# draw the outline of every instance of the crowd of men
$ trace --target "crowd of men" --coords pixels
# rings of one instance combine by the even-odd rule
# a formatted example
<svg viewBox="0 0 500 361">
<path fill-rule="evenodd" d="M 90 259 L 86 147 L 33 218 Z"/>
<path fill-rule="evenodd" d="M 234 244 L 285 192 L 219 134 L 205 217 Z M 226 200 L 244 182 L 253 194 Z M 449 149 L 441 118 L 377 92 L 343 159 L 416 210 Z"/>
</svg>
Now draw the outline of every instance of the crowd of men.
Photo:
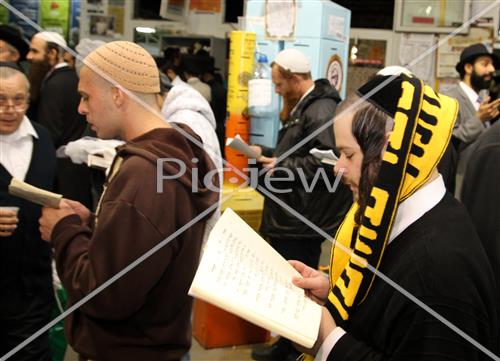
<svg viewBox="0 0 500 361">
<path fill-rule="evenodd" d="M 28 44 L 18 29 L 0 26 L 0 209 L 0 355 L 4 355 L 49 322 L 53 301 L 51 262 L 54 258 L 58 276 L 67 291 L 70 306 L 87 297 L 92 297 L 65 319 L 65 335 L 81 360 L 179 360 L 187 358 L 191 344 L 191 298 L 187 295 L 207 233 L 219 214 L 220 194 L 203 183 L 204 176 L 216 172 L 215 185 L 221 187 L 225 108 L 225 89 L 216 75 L 213 59 L 202 51 L 184 56 L 169 47 L 161 67 L 145 49 L 126 40 L 95 44 L 86 50 L 83 64 L 76 59 L 77 72 L 69 61 L 67 43 L 58 33 L 44 31 L 34 35 Z M 282 186 L 294 191 L 285 193 L 266 188 L 261 232 L 275 249 L 301 273 L 293 282 L 324 307 L 317 343 L 307 351 L 285 339 L 252 350 L 254 360 L 295 360 L 302 351 L 320 360 L 446 359 L 481 360 L 500 353 L 500 229 L 498 180 L 500 176 L 499 99 L 485 93 L 500 62 L 483 44 L 475 44 L 463 50 L 457 68 L 461 81 L 444 94 L 437 93 L 407 71 L 375 76 L 344 101 L 326 79 L 312 80 L 310 59 L 297 50 L 283 50 L 272 60 L 272 81 L 285 106 L 276 148 L 253 145 L 259 170 L 278 180 L 290 173 L 316 180 L 312 190 L 293 180 Z M 56 156 L 56 149 L 89 134 L 126 141 L 117 150 L 96 204 L 93 200 L 90 169 Z M 12 177 L 63 195 L 59 208 L 40 207 L 9 194 L 6 185 Z M 13 355 L 15 360 L 52 360 L 46 332 Z M 335 238 L 328 277 L 317 269 L 325 234 Z M 333 170 L 308 152 L 313 148 L 335 151 L 339 158 Z M 159 245 L 159 249 L 99 293 L 93 291 Z M 373 274 L 369 264 L 424 304 L 424 308 Z M 178 167 L 159 159 L 175 159 L 186 167 L 183 177 L 158 179 L 158 163 L 164 175 L 178 174 Z M 321 234 L 283 207 L 283 203 L 322 230 Z M 459 334 L 431 313 L 431 309 L 466 334 Z M 340 174 L 344 183 L 332 191 L 328 185 Z M 27 74 L 20 62 L 26 59 L 30 64 Z M 446 177 L 438 170 L 446 162 Z M 320 168 L 328 176 L 317 178 Z"/>
</svg>

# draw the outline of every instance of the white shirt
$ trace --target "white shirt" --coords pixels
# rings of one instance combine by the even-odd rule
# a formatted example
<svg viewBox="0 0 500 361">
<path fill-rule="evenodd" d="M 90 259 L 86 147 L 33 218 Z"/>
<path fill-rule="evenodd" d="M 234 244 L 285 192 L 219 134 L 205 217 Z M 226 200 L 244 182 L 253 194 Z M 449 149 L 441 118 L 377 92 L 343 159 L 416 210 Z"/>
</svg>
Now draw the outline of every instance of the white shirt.
<svg viewBox="0 0 500 361">
<path fill-rule="evenodd" d="M 0 135 L 0 162 L 12 176 L 20 180 L 24 180 L 28 171 L 32 156 L 33 148 L 33 138 L 38 138 L 38 134 L 26 116 L 23 119 L 17 130 L 11 134 L 7 135 Z"/>
<path fill-rule="evenodd" d="M 467 85 L 462 81 L 460 81 L 459 85 L 461 88 L 465 93 L 474 107 L 477 112 L 479 109 L 480 103 L 478 102 L 479 96 L 471 87 Z"/>
<path fill-rule="evenodd" d="M 421 188 L 403 202 L 399 204 L 396 216 L 389 238 L 388 245 L 399 235 L 412 224 L 419 219 L 426 213 L 438 204 L 442 199 L 446 192 L 445 184 L 441 175 L 439 177 Z M 315 358 L 315 361 L 326 361 L 328 356 L 335 345 L 346 333 L 341 327 L 336 327 L 326 338 L 320 348 Z"/>
</svg>

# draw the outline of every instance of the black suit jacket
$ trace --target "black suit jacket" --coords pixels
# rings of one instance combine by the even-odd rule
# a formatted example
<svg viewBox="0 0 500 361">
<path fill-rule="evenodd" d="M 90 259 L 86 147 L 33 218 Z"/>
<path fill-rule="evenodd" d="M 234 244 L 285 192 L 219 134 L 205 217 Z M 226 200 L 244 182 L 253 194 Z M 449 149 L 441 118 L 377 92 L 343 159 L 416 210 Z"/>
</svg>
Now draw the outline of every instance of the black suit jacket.
<svg viewBox="0 0 500 361">
<path fill-rule="evenodd" d="M 40 101 L 38 107 L 38 122 L 47 128 L 51 136 L 56 149 L 82 137 L 87 126 L 84 116 L 78 114 L 78 108 L 80 97 L 77 91 L 78 87 L 78 78 L 74 69 L 65 66 L 53 70 L 44 81 Z M 56 191 L 65 197 L 82 203 L 89 208 L 92 208 L 92 203 L 90 179 L 90 169 L 85 165 L 73 164 L 68 158 L 58 159 L 58 172 L 56 186 Z"/>
<path fill-rule="evenodd" d="M 52 293 L 51 260 L 51 250 L 47 242 L 42 240 L 39 231 L 39 225 L 38 221 L 41 214 L 41 206 L 31 203 L 20 198 L 14 197 L 8 194 L 6 189 L 0 189 L 0 206 L 16 206 L 20 208 L 18 215 L 19 221 L 18 227 L 11 237 L 0 238 L 0 288 L 3 292 L 12 289 L 21 290 L 28 294 L 51 297 Z M 49 191 L 53 190 L 56 173 L 56 161 L 55 152 L 49 132 L 37 123 L 32 123 L 38 134 L 38 139 L 34 138 L 32 155 L 25 181 L 30 184 Z M 0 167 L 0 178 L 4 181 L 10 179 L 11 175 L 6 171 L 4 167 Z"/>
<path fill-rule="evenodd" d="M 80 138 L 85 130 L 87 124 L 84 117 L 78 113 L 78 106 L 80 101 L 80 97 L 77 91 L 78 87 L 78 78 L 74 69 L 65 66 L 57 69 L 54 69 L 43 82 L 41 95 L 38 107 L 38 122 L 48 129 L 56 149 L 69 142 Z"/>
</svg>

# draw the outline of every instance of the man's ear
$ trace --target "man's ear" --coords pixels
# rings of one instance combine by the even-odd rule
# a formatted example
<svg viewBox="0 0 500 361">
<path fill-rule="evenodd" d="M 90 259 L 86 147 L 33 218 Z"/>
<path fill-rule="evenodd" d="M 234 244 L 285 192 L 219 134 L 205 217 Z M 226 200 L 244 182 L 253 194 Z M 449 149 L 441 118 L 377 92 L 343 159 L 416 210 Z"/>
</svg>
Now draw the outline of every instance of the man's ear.
<svg viewBox="0 0 500 361">
<path fill-rule="evenodd" d="M 177 75 L 172 69 L 167 69 L 166 74 L 168 78 L 172 81 L 174 80 Z"/>
<path fill-rule="evenodd" d="M 47 55 L 49 62 L 49 64 L 52 66 L 56 65 L 58 62 L 58 52 L 56 49 L 52 48 L 51 48 L 47 50 Z"/>
<path fill-rule="evenodd" d="M 296 86 L 302 79 L 299 75 L 295 74 L 292 74 L 292 76 L 291 80 L 293 85 Z"/>
<path fill-rule="evenodd" d="M 18 50 L 17 52 L 17 48 L 16 50 L 12 55 L 12 61 L 14 62 L 18 62 L 20 58 L 20 54 Z"/>
<path fill-rule="evenodd" d="M 466 63 L 464 66 L 464 68 L 465 74 L 470 75 L 473 73 L 474 66 L 472 65 L 474 64 Z"/>
<path fill-rule="evenodd" d="M 117 108 L 119 108 L 123 107 L 125 101 L 125 97 L 127 96 L 119 87 L 113 86 L 111 89 L 111 94 L 113 102 Z"/>
</svg>

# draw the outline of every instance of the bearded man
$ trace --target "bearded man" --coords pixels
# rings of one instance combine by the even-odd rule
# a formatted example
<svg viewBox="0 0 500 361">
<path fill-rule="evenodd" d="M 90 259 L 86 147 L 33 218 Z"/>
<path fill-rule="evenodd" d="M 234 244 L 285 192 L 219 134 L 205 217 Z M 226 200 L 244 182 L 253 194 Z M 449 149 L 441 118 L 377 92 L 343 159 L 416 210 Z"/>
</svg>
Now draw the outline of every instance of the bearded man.
<svg viewBox="0 0 500 361">
<path fill-rule="evenodd" d="M 67 45 L 63 37 L 59 33 L 43 31 L 35 34 L 31 40 L 27 58 L 35 69 L 35 73 L 30 72 L 30 79 L 36 78 L 41 85 L 36 113 L 36 120 L 48 130 L 56 149 L 82 137 L 87 125 L 84 117 L 77 112 L 80 97 L 77 91 L 78 83 L 78 78 L 74 69 L 70 68 L 64 60 L 64 56 Z M 90 180 L 90 171 L 85 165 L 73 164 L 69 158 L 58 158 L 56 191 L 67 198 L 79 201 L 88 207 L 92 207 L 92 202 Z M 39 84 L 35 82 L 35 88 Z M 37 73 L 37 77 L 32 76 Z"/>
<path fill-rule="evenodd" d="M 459 104 L 459 112 L 453 134 L 452 140 L 459 154 L 456 184 L 456 195 L 461 194 L 461 185 L 470 151 L 469 145 L 478 139 L 481 134 L 499 115 L 500 99 L 491 100 L 491 97 L 484 95 L 480 97 L 481 90 L 488 90 L 491 84 L 495 70 L 499 67 L 500 60 L 496 54 L 489 52 L 485 45 L 478 43 L 465 48 L 460 55 L 460 59 L 455 68 L 460 75 L 461 81 L 443 93 L 457 99 Z"/>
</svg>

